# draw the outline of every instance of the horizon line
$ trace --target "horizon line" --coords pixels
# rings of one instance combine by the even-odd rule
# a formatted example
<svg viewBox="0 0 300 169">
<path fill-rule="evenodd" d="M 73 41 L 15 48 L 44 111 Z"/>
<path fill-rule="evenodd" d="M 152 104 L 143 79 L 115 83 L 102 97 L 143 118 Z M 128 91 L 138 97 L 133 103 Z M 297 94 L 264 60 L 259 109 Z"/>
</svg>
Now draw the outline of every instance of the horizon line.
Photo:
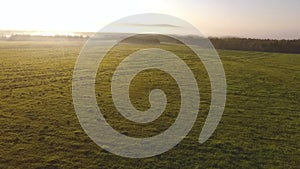
<svg viewBox="0 0 300 169">
<path fill-rule="evenodd" d="M 58 30 L 32 30 L 12 29 L 0 29 L 0 36 L 4 36 L 3 32 L 9 32 L 11 33 L 10 36 L 15 35 L 21 35 L 40 36 L 48 37 L 61 36 L 69 36 L 67 35 L 74 36 L 80 36 L 80 33 L 85 34 L 91 34 L 91 36 L 92 36 L 98 32 L 90 31 L 78 31 Z M 300 38 L 266 38 L 250 37 L 230 35 L 226 35 L 218 36 L 214 35 L 210 35 L 208 36 L 204 36 L 202 37 L 209 38 L 222 38 L 220 39 L 231 38 L 249 39 L 266 40 L 300 40 Z M 105 33 L 126 34 L 132 34 L 129 32 L 103 32 L 101 33 Z M 198 35 L 190 34 L 180 34 L 180 36 L 196 36 Z M 32 33 L 36 32 L 36 34 L 22 34 L 26 32 L 30 32 Z M 52 33 L 51 35 L 49 34 L 41 34 L 44 33 Z M 90 35 L 86 35 L 89 36 L 90 38 Z M 75 35 L 70 35 L 73 34 Z"/>
</svg>

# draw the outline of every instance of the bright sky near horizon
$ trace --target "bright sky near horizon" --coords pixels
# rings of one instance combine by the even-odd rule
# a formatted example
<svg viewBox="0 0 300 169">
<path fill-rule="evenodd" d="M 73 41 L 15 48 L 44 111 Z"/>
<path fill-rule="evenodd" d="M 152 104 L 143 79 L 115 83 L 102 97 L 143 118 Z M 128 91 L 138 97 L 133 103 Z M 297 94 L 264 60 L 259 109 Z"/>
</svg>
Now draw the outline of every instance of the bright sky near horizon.
<svg viewBox="0 0 300 169">
<path fill-rule="evenodd" d="M 118 0 L 87 0 L 77 1 L 47 0 L 43 1 L 39 0 L 5 0 L 0 2 L 1 7 L 0 14 L 0 30 L 30 30 L 53 31 L 76 31 L 93 32 L 97 31 L 107 24 L 126 16 L 143 13 L 160 13 L 172 15 L 185 20 L 197 27 L 203 33 L 208 36 L 231 36 L 257 38 L 296 39 L 300 39 L 300 0 L 204 0 L 128 0 L 124 1 Z"/>
</svg>

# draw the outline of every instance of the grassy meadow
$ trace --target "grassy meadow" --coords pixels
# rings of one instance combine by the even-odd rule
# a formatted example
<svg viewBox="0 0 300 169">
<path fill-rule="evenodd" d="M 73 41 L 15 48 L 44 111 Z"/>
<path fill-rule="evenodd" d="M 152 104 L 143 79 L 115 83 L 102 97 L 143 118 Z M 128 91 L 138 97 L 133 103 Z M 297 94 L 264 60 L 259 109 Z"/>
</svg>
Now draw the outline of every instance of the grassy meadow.
<svg viewBox="0 0 300 169">
<path fill-rule="evenodd" d="M 85 134 L 78 121 L 72 102 L 72 75 L 76 60 L 85 41 L 80 39 L 72 41 L 0 41 L 0 164 L 0 168 L 216 168 L 300 168 L 300 106 L 299 102 L 300 94 L 300 54 L 271 53 L 223 50 L 217 50 L 224 66 L 227 82 L 227 100 L 225 109 L 221 122 L 211 138 L 203 144 L 199 144 L 198 138 L 210 106 L 210 85 L 208 76 L 201 62 L 195 60 L 193 54 L 186 52 L 185 46 L 164 44 L 162 48 L 167 49 L 179 55 L 193 69 L 200 88 L 201 103 L 197 121 L 188 136 L 173 149 L 158 156 L 142 159 L 132 159 L 117 156 L 106 151 L 99 147 Z M 155 135 L 168 128 L 176 118 L 179 100 L 178 87 L 173 78 L 157 70 L 141 72 L 132 82 L 130 94 L 133 105 L 140 110 L 149 109 L 148 96 L 144 94 L 158 87 L 164 90 L 170 103 L 161 117 L 147 125 L 135 124 L 123 118 L 115 109 L 109 92 L 100 95 L 97 91 L 102 91 L 109 87 L 110 78 L 117 63 L 112 61 L 120 59 L 126 55 L 143 47 L 124 44 L 116 47 L 100 65 L 96 82 L 96 92 L 100 109 L 104 112 L 104 116 L 113 127 L 124 134 L 135 137 L 147 137 Z"/>
</svg>

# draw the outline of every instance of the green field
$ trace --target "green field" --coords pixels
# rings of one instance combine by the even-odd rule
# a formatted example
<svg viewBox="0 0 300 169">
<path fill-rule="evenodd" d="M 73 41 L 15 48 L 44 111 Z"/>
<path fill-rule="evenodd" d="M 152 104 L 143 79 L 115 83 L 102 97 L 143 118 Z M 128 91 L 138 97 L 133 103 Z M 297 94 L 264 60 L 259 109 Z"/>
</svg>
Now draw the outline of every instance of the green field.
<svg viewBox="0 0 300 169">
<path fill-rule="evenodd" d="M 226 107 L 221 122 L 211 138 L 203 144 L 199 144 L 198 138 L 210 104 L 210 85 L 206 72 L 201 63 L 192 61 L 190 55 L 185 52 L 184 47 L 180 46 L 165 45 L 164 47 L 180 55 L 194 68 L 194 72 L 198 72 L 197 77 L 201 94 L 201 103 L 198 118 L 194 127 L 186 138 L 171 150 L 158 156 L 142 159 L 131 159 L 117 156 L 106 151 L 99 147 L 85 134 L 78 121 L 72 102 L 72 75 L 75 63 L 84 41 L 42 42 L 10 42 L 0 41 L 0 138 L 0 168 L 300 168 L 300 106 L 299 102 L 300 94 L 300 54 L 290 54 L 218 50 L 221 59 L 225 70 L 227 82 L 227 98 Z M 121 119 L 113 106 L 108 92 L 97 96 L 98 102 L 102 107 L 108 122 L 115 128 L 124 134 L 137 137 L 145 137 L 154 135 L 167 128 L 175 120 L 178 101 L 178 90 L 172 78 L 153 70 L 152 75 L 145 71 L 133 81 L 134 85 L 130 90 L 132 101 L 137 109 L 144 110 L 148 107 L 147 96 L 140 94 L 158 86 L 165 89 L 169 100 L 175 102 L 168 106 L 164 115 L 149 125 L 136 125 Z M 100 66 L 99 72 L 96 87 L 97 91 L 106 88 L 115 63 L 108 59 Z M 109 56 L 117 60 L 120 56 L 138 49 L 125 44 L 113 53 Z M 150 87 L 143 86 L 145 81 L 149 82 Z M 142 77 L 151 77 L 146 79 Z"/>
</svg>

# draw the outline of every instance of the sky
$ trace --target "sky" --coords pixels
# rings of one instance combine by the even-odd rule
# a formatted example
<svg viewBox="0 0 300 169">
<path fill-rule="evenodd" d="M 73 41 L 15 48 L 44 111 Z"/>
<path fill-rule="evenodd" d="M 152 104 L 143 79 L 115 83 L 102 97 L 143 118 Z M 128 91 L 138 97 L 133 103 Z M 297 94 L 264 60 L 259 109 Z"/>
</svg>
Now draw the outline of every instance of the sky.
<svg viewBox="0 0 300 169">
<path fill-rule="evenodd" d="M 124 17 L 136 14 L 149 13 L 159 13 L 171 15 L 182 19 L 190 23 L 199 29 L 204 35 L 221 37 L 226 36 L 258 38 L 283 39 L 300 39 L 300 0 L 83 0 L 79 1 L 57 0 L 2 0 L 0 3 L 1 8 L 0 13 L 0 30 L 25 30 L 48 31 L 67 31 L 90 32 L 96 32 L 106 25 L 114 21 Z"/>
</svg>

